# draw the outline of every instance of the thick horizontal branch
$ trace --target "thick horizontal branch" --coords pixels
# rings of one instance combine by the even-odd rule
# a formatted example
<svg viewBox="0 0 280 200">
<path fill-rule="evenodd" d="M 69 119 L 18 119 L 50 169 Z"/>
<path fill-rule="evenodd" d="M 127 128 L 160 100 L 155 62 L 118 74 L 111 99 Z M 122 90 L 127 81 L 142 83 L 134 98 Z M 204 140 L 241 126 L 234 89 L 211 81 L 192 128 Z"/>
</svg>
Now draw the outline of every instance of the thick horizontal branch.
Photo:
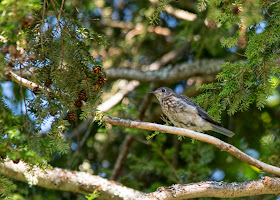
<svg viewBox="0 0 280 200">
<path fill-rule="evenodd" d="M 50 189 L 66 191 L 81 193 L 86 194 L 91 193 L 97 189 L 100 194 L 99 198 L 103 200 L 121 199 L 134 200 L 144 194 L 134 189 L 132 189 L 124 186 L 114 181 L 110 181 L 101 177 L 89 174 L 84 172 L 72 171 L 58 168 L 42 170 L 37 167 L 32 167 L 25 163 L 24 164 L 21 160 L 17 165 L 11 161 L 0 162 L 0 173 L 5 176 L 25 182 L 27 182 L 32 185 L 35 185 Z"/>
<path fill-rule="evenodd" d="M 177 184 L 169 187 L 162 187 L 158 188 L 155 192 L 141 196 L 138 200 L 173 200 L 194 198 L 203 197 L 211 197 L 228 198 L 249 196 L 265 194 L 274 194 L 279 195 L 280 191 L 280 178 L 263 177 L 262 179 L 250 181 L 239 183 L 231 183 L 210 181 L 195 183 L 181 185 Z"/>
<path fill-rule="evenodd" d="M 136 69 L 126 68 L 111 68 L 106 70 L 106 73 L 110 79 L 118 79 L 137 80 L 141 82 L 158 82 L 171 83 L 175 83 L 182 80 L 185 80 L 190 77 L 195 76 L 204 75 L 217 74 L 221 70 L 220 65 L 225 62 L 222 60 L 210 59 L 212 60 L 201 60 L 190 63 L 186 63 L 180 64 L 173 66 L 164 67 L 158 70 L 151 70 L 145 71 Z"/>
<path fill-rule="evenodd" d="M 237 148 L 219 139 L 212 136 L 206 134 L 200 133 L 186 129 L 168 126 L 151 123 L 135 121 L 127 120 L 114 117 L 103 116 L 104 121 L 113 125 L 121 126 L 140 129 L 147 130 L 155 131 L 172 134 L 184 136 L 188 137 L 208 143 L 214 145 L 223 151 L 226 151 L 237 158 L 251 165 L 256 167 L 261 170 L 280 176 L 280 168 L 267 164 L 256 159 L 246 154 Z"/>
<path fill-rule="evenodd" d="M 140 32 L 143 32 L 145 28 L 146 28 L 148 32 L 155 33 L 159 35 L 168 36 L 171 34 L 171 30 L 169 28 L 158 26 L 154 26 L 150 25 L 146 27 L 144 24 L 138 23 L 134 25 L 132 22 L 114 21 L 110 21 L 106 20 L 99 23 L 101 25 L 110 27 L 114 28 L 118 28 L 127 30 L 131 30 L 134 29 Z"/>
</svg>

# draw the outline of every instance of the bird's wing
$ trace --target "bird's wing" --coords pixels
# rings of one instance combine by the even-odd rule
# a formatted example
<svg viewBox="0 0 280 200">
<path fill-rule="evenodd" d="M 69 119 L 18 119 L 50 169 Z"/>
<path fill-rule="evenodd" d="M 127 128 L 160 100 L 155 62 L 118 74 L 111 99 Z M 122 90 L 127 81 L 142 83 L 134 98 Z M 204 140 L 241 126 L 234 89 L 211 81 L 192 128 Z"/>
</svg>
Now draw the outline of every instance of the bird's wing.
<svg viewBox="0 0 280 200">
<path fill-rule="evenodd" d="M 199 115 L 205 120 L 218 126 L 222 126 L 221 127 L 223 126 L 219 123 L 213 120 L 209 115 L 209 114 L 193 101 L 188 97 L 183 95 L 178 94 L 176 94 L 182 98 L 189 104 L 196 107 Z"/>
</svg>

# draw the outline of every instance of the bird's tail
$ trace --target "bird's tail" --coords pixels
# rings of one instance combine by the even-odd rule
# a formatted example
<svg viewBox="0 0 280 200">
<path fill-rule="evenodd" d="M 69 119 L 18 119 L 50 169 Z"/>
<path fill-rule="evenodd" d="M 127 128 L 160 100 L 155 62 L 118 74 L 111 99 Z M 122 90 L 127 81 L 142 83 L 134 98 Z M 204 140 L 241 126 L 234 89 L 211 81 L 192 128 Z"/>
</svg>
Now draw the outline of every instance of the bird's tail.
<svg viewBox="0 0 280 200">
<path fill-rule="evenodd" d="M 216 125 L 212 124 L 213 128 L 212 130 L 219 133 L 227 136 L 230 137 L 234 136 L 235 134 L 231 131 L 221 126 Z"/>
</svg>

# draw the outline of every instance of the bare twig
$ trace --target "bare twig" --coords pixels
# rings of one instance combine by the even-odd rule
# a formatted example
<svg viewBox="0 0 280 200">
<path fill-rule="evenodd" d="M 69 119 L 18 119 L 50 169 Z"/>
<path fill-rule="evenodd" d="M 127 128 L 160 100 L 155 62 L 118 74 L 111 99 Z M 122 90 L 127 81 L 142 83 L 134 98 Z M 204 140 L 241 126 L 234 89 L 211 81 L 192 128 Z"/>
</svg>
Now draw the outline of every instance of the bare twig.
<svg viewBox="0 0 280 200">
<path fill-rule="evenodd" d="M 121 171 L 124 162 L 125 162 L 127 155 L 129 151 L 129 149 L 134 139 L 134 135 L 129 134 L 129 135 L 126 136 L 125 139 L 122 144 L 120 150 L 119 154 L 113 169 L 112 174 L 110 178 L 112 180 L 117 180 Z"/>
<path fill-rule="evenodd" d="M 181 185 L 177 184 L 169 187 L 162 187 L 158 188 L 155 192 L 148 194 L 144 195 L 136 200 L 170 200 L 185 199 L 203 197 L 213 197 L 228 198 L 249 196 L 265 194 L 274 194 L 278 195 L 280 191 L 280 178 L 271 178 L 266 176 L 261 179 L 239 183 L 231 183 L 210 181 L 195 183 Z"/>
<path fill-rule="evenodd" d="M 57 190 L 68 191 L 86 194 L 91 193 L 96 189 L 100 192 L 99 198 L 105 200 L 115 199 L 119 200 L 124 199 L 133 200 L 142 195 L 143 193 L 133 189 L 126 187 L 119 183 L 102 178 L 98 176 L 92 175 L 84 172 L 72 171 L 58 168 L 42 170 L 37 167 L 32 167 L 25 163 L 21 161 L 17 164 L 15 164 L 11 161 L 6 160 L 6 161 L 0 163 L 0 173 L 6 176 L 25 182 L 27 182 L 31 185 L 37 185 L 45 188 Z"/>
<path fill-rule="evenodd" d="M 114 95 L 109 99 L 100 105 L 98 106 L 98 110 L 105 112 L 109 110 L 119 103 L 127 93 L 131 92 L 133 90 L 139 85 L 139 81 L 132 81 L 128 83 L 126 87 L 122 89 Z"/>
<path fill-rule="evenodd" d="M 125 161 L 129 151 L 129 149 L 134 139 L 134 135 L 128 134 L 123 142 L 121 146 L 121 149 L 114 167 L 111 177 L 112 180 L 117 180 L 118 177 L 121 172 L 122 167 Z M 139 120 L 143 120 L 147 106 L 151 100 L 151 95 L 150 91 L 152 91 L 156 88 L 155 84 L 151 84 L 149 90 L 144 99 L 142 104 L 141 105 L 139 110 L 140 110 L 139 114 L 137 118 Z"/>
<path fill-rule="evenodd" d="M 143 68 L 145 68 L 149 70 L 158 70 L 163 66 L 169 62 L 177 58 L 179 54 L 181 54 L 183 50 L 185 50 L 187 46 L 188 45 L 184 45 L 180 46 L 169 52 L 165 54 L 157 60 L 151 64 L 147 66 L 144 67 L 144 66 L 141 68 L 144 70 Z"/>
<path fill-rule="evenodd" d="M 179 19 L 181 19 L 187 21 L 194 21 L 197 17 L 197 15 L 193 13 L 180 9 L 175 8 L 170 5 L 166 5 L 165 8 L 164 8 L 167 13 L 174 16 Z M 158 4 L 158 1 L 156 0 L 151 0 L 149 1 L 153 4 Z"/>
<path fill-rule="evenodd" d="M 114 117 L 103 116 L 103 120 L 108 123 L 115 125 L 139 129 L 155 131 L 172 134 L 184 136 L 199 140 L 210 144 L 214 145 L 223 151 L 226 151 L 234 156 L 239 159 L 247 163 L 256 167 L 261 170 L 280 176 L 280 168 L 267 164 L 252 157 L 246 154 L 232 145 L 229 144 L 219 139 L 212 136 L 206 134 L 200 133 L 186 129 L 168 126 L 151 123 L 134 121 L 122 119 Z"/>
</svg>

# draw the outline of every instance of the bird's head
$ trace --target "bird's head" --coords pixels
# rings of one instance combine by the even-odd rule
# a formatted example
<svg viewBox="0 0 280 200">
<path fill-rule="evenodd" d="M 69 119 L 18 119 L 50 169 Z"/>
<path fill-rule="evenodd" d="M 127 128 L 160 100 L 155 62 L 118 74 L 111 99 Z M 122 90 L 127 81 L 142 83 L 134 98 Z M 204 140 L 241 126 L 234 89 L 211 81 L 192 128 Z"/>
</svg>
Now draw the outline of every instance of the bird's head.
<svg viewBox="0 0 280 200">
<path fill-rule="evenodd" d="M 156 90 L 151 92 L 151 93 L 155 94 L 155 95 L 159 101 L 160 100 L 161 100 L 166 97 L 169 96 L 174 93 L 172 89 L 165 87 L 161 87 Z"/>
</svg>

